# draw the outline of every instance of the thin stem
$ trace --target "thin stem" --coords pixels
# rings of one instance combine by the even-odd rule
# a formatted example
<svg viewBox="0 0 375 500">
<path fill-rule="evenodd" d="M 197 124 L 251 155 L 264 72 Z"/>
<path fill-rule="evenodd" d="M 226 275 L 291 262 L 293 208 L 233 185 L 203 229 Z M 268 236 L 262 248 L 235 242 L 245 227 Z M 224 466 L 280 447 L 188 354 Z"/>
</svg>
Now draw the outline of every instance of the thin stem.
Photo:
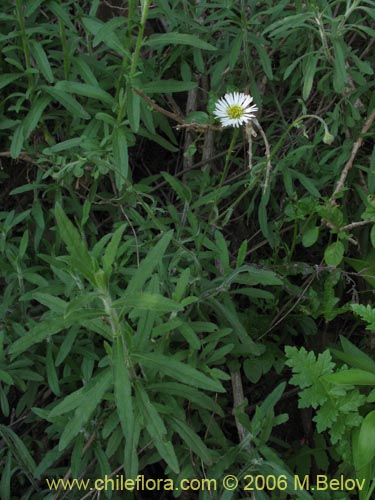
<svg viewBox="0 0 375 500">
<path fill-rule="evenodd" d="M 224 168 L 220 179 L 219 185 L 217 189 L 217 195 L 219 192 L 223 185 L 227 175 L 229 168 L 232 155 L 238 134 L 239 129 L 235 127 L 231 142 L 228 149 L 226 156 Z"/>
<path fill-rule="evenodd" d="M 29 71 L 31 68 L 31 60 L 30 49 L 26 34 L 24 19 L 24 15 L 22 9 L 22 0 L 16 0 L 16 6 L 17 18 L 19 25 L 22 44 L 24 54 L 26 71 L 28 71 L 27 77 L 29 82 L 29 86 L 32 87 L 33 85 L 33 79 L 31 74 Z"/>
<path fill-rule="evenodd" d="M 136 71 L 142 45 L 144 32 L 151 0 L 145 0 L 142 4 L 142 9 L 141 20 L 137 37 L 135 49 L 132 55 L 132 59 L 129 74 L 130 85 Z M 128 85 L 127 85 L 123 96 L 121 100 L 120 108 L 117 117 L 117 124 L 119 125 L 124 118 L 126 114 L 126 109 L 128 93 Z M 122 78 L 124 74 L 127 65 L 126 60 L 126 55 L 124 55 L 123 65 L 121 77 Z"/>
<path fill-rule="evenodd" d="M 220 192 L 226 178 L 229 169 L 233 151 L 238 134 L 239 129 L 235 128 L 230 145 L 226 154 L 225 164 L 223 170 L 219 183 L 218 187 L 215 188 L 216 194 L 208 217 L 208 221 L 204 231 L 202 234 L 200 239 L 197 245 L 197 251 L 199 251 L 206 235 L 209 227 L 212 227 L 212 215 L 217 205 Z M 214 220 L 216 220 L 220 217 L 218 217 Z"/>
<path fill-rule="evenodd" d="M 69 80 L 70 64 L 69 52 L 68 50 L 66 34 L 64 22 L 59 18 L 59 27 L 61 42 L 63 50 L 64 66 L 64 74 L 65 80 Z M 62 7 L 62 3 L 60 0 L 60 4 Z"/>
<path fill-rule="evenodd" d="M 131 38 L 131 32 L 133 27 L 133 23 L 135 12 L 135 6 L 136 0 L 129 0 L 128 5 L 127 19 L 128 21 L 127 30 L 125 36 L 124 49 L 124 53 L 121 66 L 120 75 L 117 83 L 116 94 L 116 99 L 118 99 L 124 80 L 124 75 L 126 74 L 129 61 L 128 55 Z"/>
</svg>

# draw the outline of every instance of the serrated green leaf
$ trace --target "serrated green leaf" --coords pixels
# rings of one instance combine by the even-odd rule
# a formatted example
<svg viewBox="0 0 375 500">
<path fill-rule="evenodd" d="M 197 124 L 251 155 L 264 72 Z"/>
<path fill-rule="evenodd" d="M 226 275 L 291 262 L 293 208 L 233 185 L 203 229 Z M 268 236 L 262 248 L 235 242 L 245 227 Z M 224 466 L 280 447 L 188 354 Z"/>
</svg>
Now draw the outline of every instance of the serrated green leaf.
<svg viewBox="0 0 375 500">
<path fill-rule="evenodd" d="M 360 316 L 362 320 L 368 323 L 368 325 L 365 329 L 374 330 L 375 328 L 375 308 L 371 307 L 370 303 L 366 305 L 362 304 L 351 304 L 350 306 L 351 308 L 355 313 L 356 314 Z"/>
</svg>

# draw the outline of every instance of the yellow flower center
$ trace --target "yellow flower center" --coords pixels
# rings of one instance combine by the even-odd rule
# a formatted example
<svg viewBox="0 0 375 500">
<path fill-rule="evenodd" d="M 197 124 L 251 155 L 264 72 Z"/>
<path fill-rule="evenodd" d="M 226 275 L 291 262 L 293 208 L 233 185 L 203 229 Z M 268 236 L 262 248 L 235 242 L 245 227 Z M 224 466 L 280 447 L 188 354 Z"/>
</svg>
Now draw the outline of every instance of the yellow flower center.
<svg viewBox="0 0 375 500">
<path fill-rule="evenodd" d="M 230 106 L 229 106 L 226 111 L 229 118 L 232 119 L 238 119 L 242 117 L 243 115 L 243 109 L 240 105 L 234 104 Z"/>
</svg>

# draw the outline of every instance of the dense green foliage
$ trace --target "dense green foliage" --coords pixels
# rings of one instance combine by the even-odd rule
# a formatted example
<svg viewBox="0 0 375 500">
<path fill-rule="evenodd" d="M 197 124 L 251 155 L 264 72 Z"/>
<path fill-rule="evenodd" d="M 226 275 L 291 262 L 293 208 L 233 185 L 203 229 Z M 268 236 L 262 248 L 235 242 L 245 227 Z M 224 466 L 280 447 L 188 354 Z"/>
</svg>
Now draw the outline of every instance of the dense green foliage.
<svg viewBox="0 0 375 500">
<path fill-rule="evenodd" d="M 0 137 L 1 143 L 0 282 L 3 298 L 0 308 L 0 499 L 62 499 L 67 492 L 49 492 L 45 478 L 96 478 L 119 474 L 134 478 L 140 473 L 150 478 L 217 478 L 217 492 L 190 492 L 188 498 L 249 498 L 243 490 L 249 473 L 287 478 L 283 491 L 255 491 L 250 498 L 350 499 L 370 500 L 374 486 L 375 460 L 375 372 L 373 335 L 375 312 L 369 304 L 375 288 L 375 156 L 373 136 L 375 114 L 374 73 L 375 6 L 372 0 L 252 1 L 197 2 L 186 0 L 149 0 L 121 2 L 38 0 L 4 0 L 0 17 Z M 260 109 L 253 128 L 221 130 L 212 114 L 216 100 L 233 89 L 251 94 Z M 366 479 L 364 491 L 310 492 L 293 489 L 293 475 L 318 474 Z M 221 480 L 228 473 L 239 477 L 238 491 L 224 491 Z M 112 499 L 133 497 L 109 491 L 101 495 Z M 73 489 L 68 499 L 83 498 L 83 493 Z M 180 497 L 179 490 L 164 498 Z M 96 490 L 86 495 L 98 499 Z"/>
</svg>

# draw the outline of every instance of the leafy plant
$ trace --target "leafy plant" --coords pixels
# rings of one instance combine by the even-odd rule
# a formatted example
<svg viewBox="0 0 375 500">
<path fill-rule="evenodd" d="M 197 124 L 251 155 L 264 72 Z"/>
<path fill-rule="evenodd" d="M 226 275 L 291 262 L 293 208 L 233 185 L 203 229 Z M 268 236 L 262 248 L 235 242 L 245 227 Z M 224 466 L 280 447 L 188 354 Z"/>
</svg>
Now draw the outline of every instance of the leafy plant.
<svg viewBox="0 0 375 500">
<path fill-rule="evenodd" d="M 50 498 L 64 494 L 48 491 L 46 477 L 93 478 L 119 473 L 131 479 L 139 472 L 151 477 L 220 479 L 228 473 L 237 475 L 243 488 L 248 474 L 285 475 L 290 486 L 294 474 L 313 474 L 316 464 L 325 475 L 344 470 L 368 480 L 362 498 L 371 497 L 373 470 L 373 447 L 364 452 L 373 424 L 373 363 L 361 336 L 347 341 L 361 317 L 372 328 L 371 290 L 374 283 L 374 152 L 371 137 L 375 115 L 372 91 L 375 8 L 370 0 L 295 2 L 226 2 L 219 4 L 176 0 L 113 2 L 3 1 L 0 43 L 0 138 L 1 142 L 0 285 L 4 297 L 0 306 L 0 498 Z M 233 133 L 216 123 L 212 114 L 218 99 L 232 91 L 251 93 L 259 110 L 255 120 Z M 313 404 L 318 432 L 309 433 L 302 427 L 295 392 L 285 390 L 286 366 L 294 368 L 293 382 L 301 391 L 303 408 Z M 311 497 L 308 491 L 254 491 L 255 498 Z M 241 497 L 241 493 L 219 490 L 222 499 Z M 210 499 L 210 492 L 199 491 L 199 498 Z M 320 498 L 337 498 L 331 491 Z M 343 333 L 338 350 L 338 331 Z M 118 492 L 105 492 L 119 499 Z"/>
</svg>

